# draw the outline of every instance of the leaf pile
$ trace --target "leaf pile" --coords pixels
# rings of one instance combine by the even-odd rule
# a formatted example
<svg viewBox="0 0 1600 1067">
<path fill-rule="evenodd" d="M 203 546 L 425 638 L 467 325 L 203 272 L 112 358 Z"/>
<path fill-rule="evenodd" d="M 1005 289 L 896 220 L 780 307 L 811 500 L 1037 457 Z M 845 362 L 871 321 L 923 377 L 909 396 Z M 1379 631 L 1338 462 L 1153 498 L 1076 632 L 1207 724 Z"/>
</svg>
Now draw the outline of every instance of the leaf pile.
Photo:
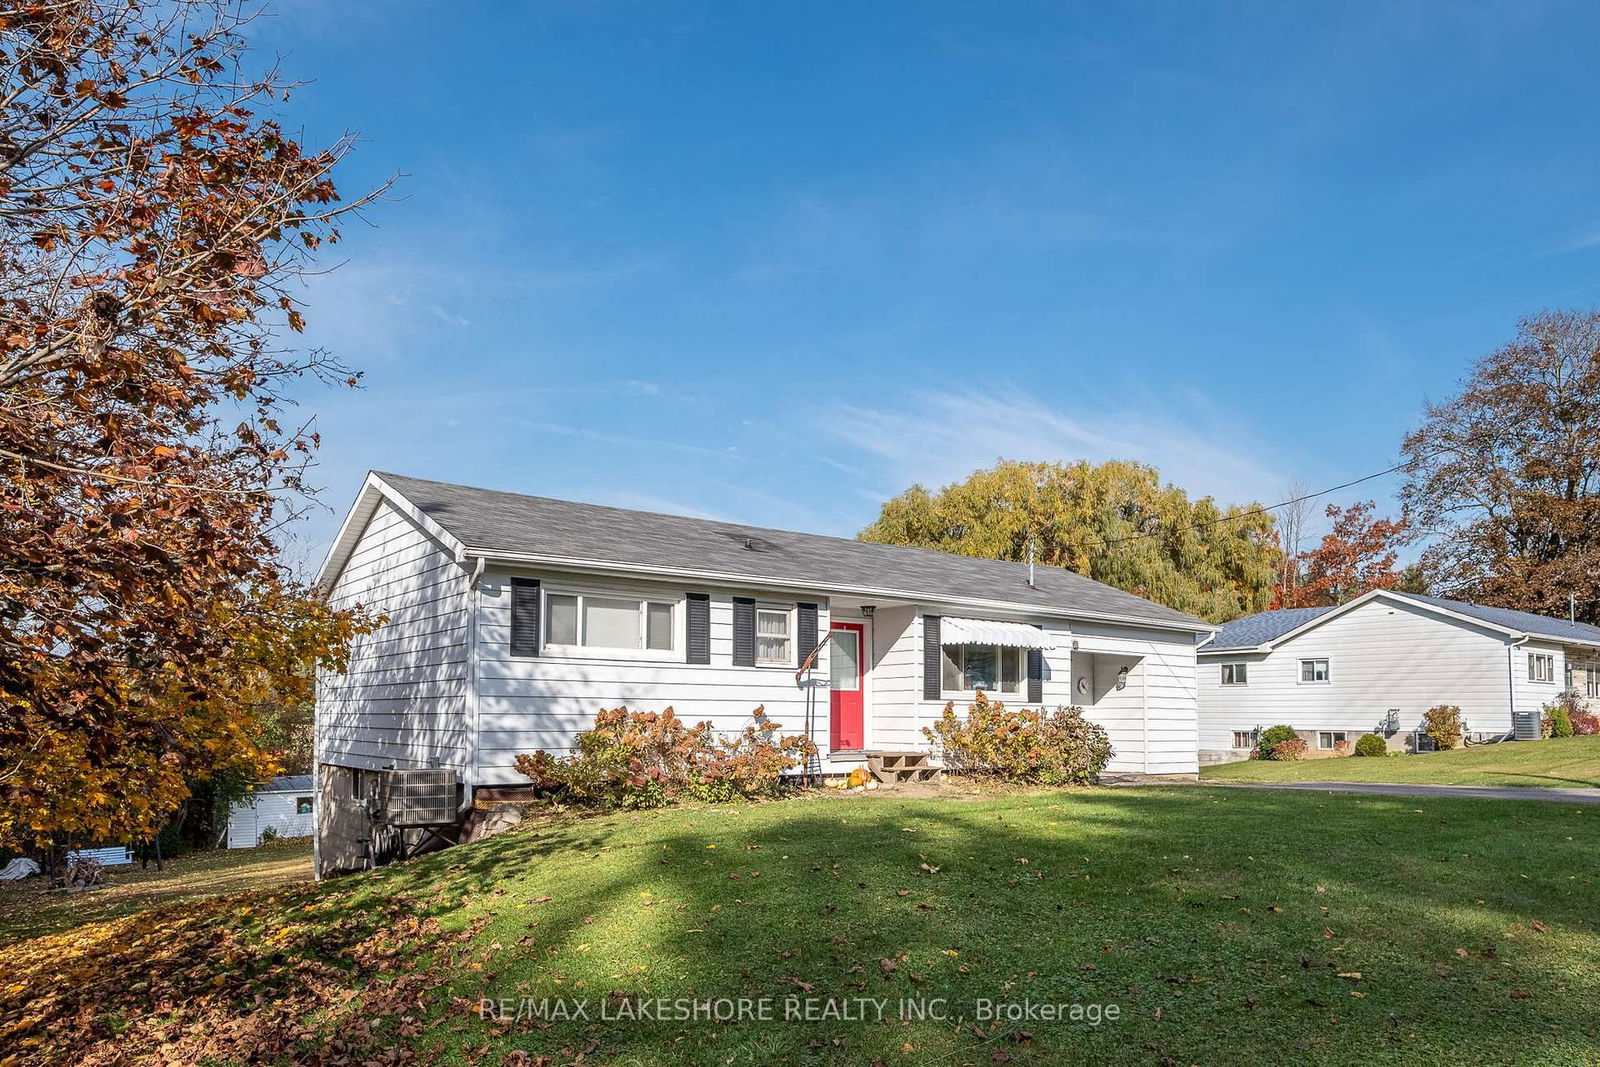
<svg viewBox="0 0 1600 1067">
<path fill-rule="evenodd" d="M 406 1047 L 426 1014 L 426 996 L 448 973 L 456 947 L 476 934 L 476 926 L 448 933 L 403 894 L 358 911 L 336 896 L 319 902 L 316 889 L 304 889 L 274 896 L 257 893 L 173 905 L 150 912 L 8 947 L 0 972 L 0 1066 L 71 1062 L 89 1065 L 295 1062 L 322 1065 L 407 1063 L 415 1057 Z"/>
</svg>

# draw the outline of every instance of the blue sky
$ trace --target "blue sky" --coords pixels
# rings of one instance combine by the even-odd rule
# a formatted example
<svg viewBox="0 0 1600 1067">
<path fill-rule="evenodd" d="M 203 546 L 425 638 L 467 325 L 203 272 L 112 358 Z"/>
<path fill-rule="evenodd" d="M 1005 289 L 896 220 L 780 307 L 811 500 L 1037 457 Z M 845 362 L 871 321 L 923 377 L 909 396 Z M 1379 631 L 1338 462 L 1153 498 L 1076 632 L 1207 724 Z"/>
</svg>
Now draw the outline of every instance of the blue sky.
<svg viewBox="0 0 1600 1067">
<path fill-rule="evenodd" d="M 351 193 L 401 171 L 400 198 L 348 228 L 338 271 L 307 284 L 309 336 L 367 374 L 361 392 L 304 391 L 324 438 L 320 473 L 329 506 L 302 533 L 309 555 L 319 554 L 368 467 L 533 493 L 847 535 L 874 519 L 880 502 L 915 481 L 938 486 L 998 459 L 1141 458 L 1187 489 L 1229 501 L 1277 499 L 1291 477 L 1321 487 L 1388 466 L 1427 398 L 1448 395 L 1473 359 L 1509 340 L 1519 314 L 1600 304 L 1600 66 L 1592 62 L 1600 9 L 1576 4 L 904 4 L 347 4 L 286 0 L 256 38 L 303 87 L 283 116 L 315 143 L 355 129 L 365 140 L 340 179 Z"/>
</svg>

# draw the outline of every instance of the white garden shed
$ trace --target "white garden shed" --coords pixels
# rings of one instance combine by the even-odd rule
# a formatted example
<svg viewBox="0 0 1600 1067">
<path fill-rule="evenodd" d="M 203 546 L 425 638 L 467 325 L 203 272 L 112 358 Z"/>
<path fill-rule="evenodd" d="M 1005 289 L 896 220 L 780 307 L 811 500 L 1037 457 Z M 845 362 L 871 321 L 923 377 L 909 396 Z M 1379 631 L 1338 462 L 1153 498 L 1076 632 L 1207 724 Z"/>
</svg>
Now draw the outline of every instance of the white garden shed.
<svg viewBox="0 0 1600 1067">
<path fill-rule="evenodd" d="M 315 783 L 312 775 L 279 776 L 259 785 L 250 793 L 233 804 L 229 813 L 226 842 L 228 848 L 250 848 L 260 845 L 264 832 L 279 838 L 311 836 L 315 831 L 314 810 Z"/>
</svg>

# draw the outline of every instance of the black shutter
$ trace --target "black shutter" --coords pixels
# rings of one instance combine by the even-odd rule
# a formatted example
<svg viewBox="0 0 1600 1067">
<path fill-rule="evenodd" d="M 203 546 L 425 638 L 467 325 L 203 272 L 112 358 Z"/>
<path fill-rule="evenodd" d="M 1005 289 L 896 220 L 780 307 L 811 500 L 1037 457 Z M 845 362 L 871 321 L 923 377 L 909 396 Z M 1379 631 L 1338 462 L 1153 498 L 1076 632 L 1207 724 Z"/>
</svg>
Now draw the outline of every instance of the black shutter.
<svg viewBox="0 0 1600 1067">
<path fill-rule="evenodd" d="M 936 615 L 924 615 L 923 620 L 923 700 L 936 700 L 941 698 L 942 682 L 941 617 Z"/>
<path fill-rule="evenodd" d="M 1027 649 L 1027 702 L 1032 703 L 1042 703 L 1043 659 L 1042 651 L 1038 649 Z"/>
<path fill-rule="evenodd" d="M 511 655 L 522 657 L 537 657 L 540 651 L 540 582 L 535 579 L 513 577 L 511 581 Z"/>
<path fill-rule="evenodd" d="M 818 643 L 818 606 L 813 603 L 798 603 L 797 637 L 797 661 L 803 663 L 816 647 Z"/>
<path fill-rule="evenodd" d="M 755 666 L 755 599 L 735 597 L 732 600 L 733 614 L 733 652 L 732 661 L 734 666 Z"/>
<path fill-rule="evenodd" d="M 689 593 L 686 599 L 686 628 L 687 662 L 691 664 L 710 664 L 709 617 L 709 595 L 701 593 Z"/>
</svg>

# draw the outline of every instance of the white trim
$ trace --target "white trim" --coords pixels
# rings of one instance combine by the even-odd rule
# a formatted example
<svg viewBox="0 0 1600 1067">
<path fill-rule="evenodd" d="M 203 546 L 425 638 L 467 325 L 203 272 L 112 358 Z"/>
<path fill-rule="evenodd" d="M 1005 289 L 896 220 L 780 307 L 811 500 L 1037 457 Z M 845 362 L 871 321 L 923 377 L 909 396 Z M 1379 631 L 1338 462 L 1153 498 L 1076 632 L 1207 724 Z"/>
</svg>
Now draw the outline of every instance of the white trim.
<svg viewBox="0 0 1600 1067">
<path fill-rule="evenodd" d="M 898 600 L 926 607 L 935 614 L 934 606 L 947 605 L 970 609 L 1002 611 L 1028 617 L 1056 619 L 1079 619 L 1133 627 L 1192 634 L 1215 633 L 1214 626 L 1199 627 L 1180 623 L 999 600 L 953 597 L 945 594 L 878 587 L 842 585 L 679 568 L 528 553 L 519 553 L 469 546 L 463 550 L 470 555 L 486 555 L 494 564 L 601 575 L 636 574 L 734 588 L 793 591 L 841 596 Z"/>
<path fill-rule="evenodd" d="M 470 553 L 462 542 L 414 505 L 410 500 L 386 482 L 375 472 L 369 471 L 364 483 L 318 569 L 313 585 L 325 593 L 331 592 L 380 502 L 385 500 L 452 552 L 457 562 L 464 563 L 468 555 L 486 555 L 482 553 Z"/>
</svg>

